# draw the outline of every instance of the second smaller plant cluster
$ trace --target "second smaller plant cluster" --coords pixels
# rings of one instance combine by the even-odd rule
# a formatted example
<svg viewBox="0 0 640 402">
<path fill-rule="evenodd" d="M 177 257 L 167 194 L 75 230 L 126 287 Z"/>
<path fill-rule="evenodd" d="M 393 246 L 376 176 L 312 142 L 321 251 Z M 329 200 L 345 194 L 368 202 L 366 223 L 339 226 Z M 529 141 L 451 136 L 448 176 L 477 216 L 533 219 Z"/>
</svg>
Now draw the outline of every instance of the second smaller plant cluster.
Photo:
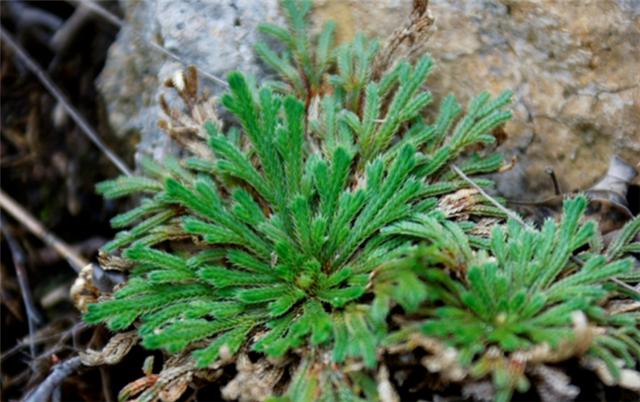
<svg viewBox="0 0 640 402">
<path fill-rule="evenodd" d="M 631 278 L 635 276 L 633 259 L 620 257 L 639 248 L 639 244 L 631 242 L 640 231 L 640 219 L 636 218 L 625 226 L 617 238 L 604 249 L 595 221 L 585 221 L 584 216 L 588 201 L 584 196 L 565 200 L 561 222 L 548 219 L 539 230 L 513 220 L 493 228 L 487 242 L 473 251 L 467 239 L 454 234 L 463 232 L 459 223 L 441 222 L 437 216 L 422 215 L 412 222 L 393 225 L 384 231 L 426 240 L 411 257 L 382 269 L 376 281 L 391 295 L 421 294 L 419 300 L 401 303 L 411 320 L 395 333 L 389 335 L 383 343 L 393 348 L 400 340 L 409 344 L 423 336 L 453 348 L 458 372 L 470 378 L 481 378 L 491 374 L 497 391 L 496 400 L 509 400 L 513 390 L 528 391 L 530 384 L 528 377 L 540 365 L 557 363 L 575 357 L 581 357 L 587 365 L 601 368 L 614 378 L 636 375 L 634 369 L 640 359 L 640 315 L 633 309 L 626 310 L 616 303 L 631 305 L 633 301 L 624 298 L 638 296 L 613 283 L 612 278 Z M 407 278 L 399 282 L 397 271 L 404 272 Z"/>
</svg>

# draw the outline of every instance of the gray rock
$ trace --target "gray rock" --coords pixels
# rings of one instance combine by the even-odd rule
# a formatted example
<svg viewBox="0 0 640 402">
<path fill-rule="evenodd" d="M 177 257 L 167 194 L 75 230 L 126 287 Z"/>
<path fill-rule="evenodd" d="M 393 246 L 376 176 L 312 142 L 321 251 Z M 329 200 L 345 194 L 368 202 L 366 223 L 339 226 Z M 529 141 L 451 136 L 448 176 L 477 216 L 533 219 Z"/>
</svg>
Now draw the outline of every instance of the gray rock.
<svg viewBox="0 0 640 402">
<path fill-rule="evenodd" d="M 111 126 L 117 136 L 139 136 L 136 159 L 143 155 L 151 155 L 157 160 L 162 160 L 169 154 L 176 154 L 179 148 L 157 128 L 158 119 L 163 117 L 157 102 L 161 93 L 170 93 L 161 84 L 183 66 L 160 53 L 140 38 L 160 44 L 178 56 L 184 61 L 218 77 L 225 77 L 228 72 L 236 69 L 260 77 L 264 74 L 253 50 L 258 35 L 256 27 L 261 22 L 281 22 L 277 0 L 233 0 L 223 1 L 201 0 L 140 0 L 122 2 L 126 16 L 127 26 L 121 30 L 117 39 L 110 49 L 105 67 L 98 80 L 98 87 L 105 100 Z M 219 93 L 223 87 L 209 80 L 202 78 L 202 84 L 209 87 L 214 94 Z"/>
</svg>

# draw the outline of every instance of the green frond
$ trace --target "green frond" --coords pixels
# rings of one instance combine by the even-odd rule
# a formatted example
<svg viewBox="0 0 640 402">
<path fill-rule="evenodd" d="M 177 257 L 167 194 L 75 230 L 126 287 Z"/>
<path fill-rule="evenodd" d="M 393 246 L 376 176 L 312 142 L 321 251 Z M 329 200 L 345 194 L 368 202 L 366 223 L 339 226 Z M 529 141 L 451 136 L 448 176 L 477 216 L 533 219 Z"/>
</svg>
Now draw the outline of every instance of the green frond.
<svg viewBox="0 0 640 402">
<path fill-rule="evenodd" d="M 96 185 L 96 191 L 108 199 L 113 199 L 131 195 L 137 193 L 149 193 L 153 194 L 162 190 L 162 185 L 156 180 L 144 177 L 134 176 L 122 176 L 114 180 L 107 180 Z"/>
<path fill-rule="evenodd" d="M 205 367 L 214 362 L 220 357 L 221 353 L 224 353 L 230 355 L 234 355 L 247 340 L 249 333 L 256 324 L 252 322 L 247 322 L 245 323 L 241 323 L 234 328 L 222 334 L 214 339 L 206 348 L 195 351 L 193 355 L 196 360 L 198 367 Z"/>
<path fill-rule="evenodd" d="M 606 251 L 606 255 L 611 259 L 618 258 L 626 253 L 633 252 L 638 252 L 638 248 L 640 245 L 638 242 L 632 243 L 636 237 L 640 234 L 640 215 L 627 223 L 621 230 L 619 234 L 609 245 Z"/>
</svg>

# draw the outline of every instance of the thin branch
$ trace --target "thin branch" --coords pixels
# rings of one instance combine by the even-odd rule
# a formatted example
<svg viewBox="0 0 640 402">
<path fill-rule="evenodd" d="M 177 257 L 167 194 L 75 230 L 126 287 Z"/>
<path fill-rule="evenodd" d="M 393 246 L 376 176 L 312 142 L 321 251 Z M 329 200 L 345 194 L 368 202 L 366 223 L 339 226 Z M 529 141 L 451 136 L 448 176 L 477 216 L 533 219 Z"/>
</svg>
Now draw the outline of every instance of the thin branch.
<svg viewBox="0 0 640 402">
<path fill-rule="evenodd" d="M 48 33 L 58 30 L 63 23 L 63 20 L 55 14 L 51 13 L 37 7 L 32 7 L 29 3 L 22 1 L 12 1 L 8 2 L 3 2 L 3 11 L 16 23 L 16 36 L 21 42 L 29 37 L 34 37 L 40 43 L 44 45 L 48 45 Z"/>
<path fill-rule="evenodd" d="M 101 366 L 99 368 L 101 379 L 102 392 L 105 402 L 116 402 L 112 392 L 111 379 L 108 368 Z"/>
<path fill-rule="evenodd" d="M 20 59 L 34 75 L 36 75 L 41 82 L 47 89 L 61 104 L 87 137 L 102 151 L 123 174 L 130 176 L 131 172 L 124 162 L 102 141 L 97 133 L 86 120 L 75 108 L 70 102 L 59 87 L 50 79 L 48 75 L 31 57 L 13 38 L 1 25 L 0 28 L 0 37 Z"/>
<path fill-rule="evenodd" d="M 453 171 L 465 181 L 473 187 L 490 202 L 497 208 L 504 213 L 509 217 L 524 226 L 530 228 L 530 227 L 519 215 L 503 206 L 501 203 L 487 193 L 476 183 L 470 178 L 460 169 L 454 164 L 449 165 Z"/>
<path fill-rule="evenodd" d="M 413 59 L 422 52 L 429 38 L 435 30 L 433 25 L 435 20 L 431 14 L 428 5 L 428 0 L 413 0 L 413 5 L 411 14 L 407 23 L 399 27 L 388 37 L 373 61 L 372 70 L 372 79 L 377 80 L 392 66 L 395 61 L 403 59 Z"/>
<path fill-rule="evenodd" d="M 11 348 L 0 355 L 0 364 L 5 360 L 16 354 L 19 351 L 26 346 L 35 345 L 39 344 L 58 338 L 55 344 L 60 344 L 77 332 L 89 328 L 81 321 L 71 327 L 63 331 L 63 332 L 45 336 L 41 335 L 32 336 L 28 336 L 24 338 Z M 42 332 L 41 328 L 38 332 Z"/>
<path fill-rule="evenodd" d="M 76 36 L 83 26 L 89 22 L 89 16 L 92 14 L 89 8 L 82 4 L 80 4 L 69 18 L 64 23 L 60 28 L 56 30 L 50 41 L 50 46 L 58 52 L 64 53 L 66 49 L 70 47 L 73 40 L 72 38 Z"/>
<path fill-rule="evenodd" d="M 637 296 L 640 296 L 640 289 L 636 289 L 636 288 L 632 286 L 617 278 L 610 278 L 610 281 L 614 283 L 628 291 Z"/>
<path fill-rule="evenodd" d="M 84 5 L 111 23 L 121 28 L 128 27 L 136 38 L 142 42 L 147 44 L 152 48 L 169 58 L 185 66 L 186 67 L 193 64 L 185 61 L 180 57 L 171 51 L 156 43 L 146 39 L 137 31 L 123 20 L 99 4 L 91 0 L 80 0 L 80 4 Z M 222 86 L 228 89 L 228 84 L 225 80 L 210 73 L 196 66 L 196 68 L 201 75 Z"/>
<path fill-rule="evenodd" d="M 54 390 L 51 396 L 51 402 L 61 402 L 61 387 L 59 386 L 57 386 Z"/>
<path fill-rule="evenodd" d="M 554 187 L 554 191 L 555 195 L 561 195 L 562 193 L 554 169 L 549 166 L 545 168 L 545 173 L 547 173 L 550 177 L 552 181 L 552 183 Z"/>
<path fill-rule="evenodd" d="M 27 317 L 29 336 L 33 337 L 37 325 L 42 323 L 42 318 L 35 307 L 25 267 L 26 258 L 22 249 L 18 243 L 9 232 L 5 224 L 2 224 L 1 229 L 8 244 L 12 258 L 16 273 Z M 32 364 L 36 357 L 36 352 L 35 343 L 30 343 L 29 348 Z"/>
<path fill-rule="evenodd" d="M 29 393 L 24 400 L 24 402 L 44 402 L 48 401 L 52 394 L 67 377 L 79 369 L 82 365 L 80 357 L 76 356 L 54 366 L 52 371 L 46 379 L 42 383 L 38 385 L 36 389 Z"/>
<path fill-rule="evenodd" d="M 53 234 L 48 231 L 40 222 L 8 195 L 0 189 L 0 207 L 22 224 L 32 233 L 63 256 L 75 271 L 78 272 L 89 263 L 89 262 L 82 257 L 76 254 L 70 246 Z"/>
</svg>

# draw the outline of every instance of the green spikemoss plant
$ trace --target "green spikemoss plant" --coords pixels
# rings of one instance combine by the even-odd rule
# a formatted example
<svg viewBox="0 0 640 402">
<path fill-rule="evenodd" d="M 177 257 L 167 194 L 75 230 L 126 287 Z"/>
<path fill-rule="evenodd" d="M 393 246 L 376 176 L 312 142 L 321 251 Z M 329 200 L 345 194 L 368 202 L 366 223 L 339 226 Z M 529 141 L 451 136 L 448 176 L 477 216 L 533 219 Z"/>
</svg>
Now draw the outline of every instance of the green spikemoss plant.
<svg viewBox="0 0 640 402">
<path fill-rule="evenodd" d="M 640 360 L 640 318 L 637 312 L 610 312 L 602 307 L 615 293 L 611 278 L 624 277 L 632 268 L 632 260 L 614 257 L 640 229 L 640 217 L 627 224 L 618 238 L 605 252 L 597 247 L 595 221 L 582 222 L 587 200 L 584 196 L 565 201 L 563 218 L 558 224 L 549 218 L 539 231 L 512 220 L 504 225 L 495 225 L 487 245 L 473 251 L 459 224 L 444 219 L 441 213 L 420 214 L 410 221 L 400 222 L 382 230 L 382 234 L 407 236 L 427 240 L 412 257 L 383 268 L 375 281 L 381 289 L 375 293 L 397 300 L 412 317 L 423 316 L 390 336 L 383 342 L 391 346 L 418 334 L 438 339 L 455 348 L 460 365 L 469 369 L 470 377 L 481 378 L 489 374 L 493 376 L 497 391 L 496 400 L 508 400 L 513 390 L 528 391 L 529 383 L 524 373 L 528 359 L 538 363 L 553 363 L 582 354 L 601 360 L 614 378 L 620 378 L 621 367 L 633 369 Z M 581 332 L 576 330 L 576 320 L 581 321 L 581 315 L 586 316 L 592 324 L 602 327 L 599 331 L 582 323 Z M 452 262 L 450 250 L 442 245 L 451 243 L 454 237 L 457 243 L 456 260 Z M 409 293 L 419 296 L 414 300 L 402 300 Z M 508 359 L 499 359 L 504 355 L 511 355 L 511 366 Z M 452 277 L 448 272 L 463 273 Z"/>
<path fill-rule="evenodd" d="M 594 225 L 577 223 L 585 203 L 582 198 L 567 204 L 567 216 L 559 226 L 550 222 L 539 232 L 512 224 L 495 228 L 490 240 L 472 234 L 482 216 L 502 217 L 502 212 L 479 198 L 468 208 L 465 221 L 456 222 L 438 209 L 442 197 L 469 186 L 450 169 L 454 161 L 468 176 L 496 171 L 503 161 L 498 154 L 471 152 L 495 143 L 492 131 L 512 116 L 503 109 L 512 95 L 508 91 L 492 99 L 486 92 L 470 101 L 465 113 L 452 95 L 443 99 L 434 122 L 422 117 L 433 97 L 423 86 L 434 63 L 426 55 L 413 64 L 401 60 L 374 82 L 370 66 L 378 51 L 378 44 L 359 35 L 352 43 L 334 48 L 332 22 L 314 39 L 308 33 L 309 2 L 283 1 L 288 29 L 266 24 L 260 29 L 286 45 L 281 54 L 260 43 L 256 51 L 281 78 L 258 87 L 238 71 L 228 75 L 229 90 L 221 100 L 236 122 L 226 133 L 213 123 L 206 123 L 212 159 L 169 160 L 162 166 L 144 160 L 144 176 L 122 177 L 99 184 L 98 191 L 108 198 L 142 194 L 138 207 L 112 219 L 113 227 L 124 229 L 103 250 L 108 253 L 119 253 L 134 266 L 127 283 L 106 300 L 90 306 L 83 319 L 120 331 L 136 323 L 144 347 L 177 353 L 189 350 L 200 368 L 216 363 L 222 347 L 233 355 L 244 347 L 276 358 L 298 348 L 308 351 L 288 390 L 292 400 L 312 400 L 320 394 L 343 399 L 350 395 L 376 398 L 375 380 L 362 373 L 345 374 L 326 372 L 319 377 L 307 375 L 314 365 L 313 356 L 328 355 L 333 365 L 358 360 L 367 368 L 377 368 L 383 346 L 400 341 L 410 330 L 389 330 L 389 310 L 397 304 L 409 312 L 429 310 L 418 331 L 446 340 L 460 350 L 462 364 L 472 364 L 490 343 L 508 352 L 544 342 L 554 345 L 571 334 L 570 312 L 583 311 L 599 320 L 610 319 L 596 303 L 609 293 L 605 280 L 627 271 L 629 263 L 582 251 L 583 268 L 576 268 L 569 258 L 592 238 Z M 629 331 L 630 317 L 614 319 L 623 336 L 610 335 L 591 348 L 609 361 L 637 346 L 637 332 Z M 479 186 L 491 186 L 490 180 L 475 178 Z"/>
</svg>

